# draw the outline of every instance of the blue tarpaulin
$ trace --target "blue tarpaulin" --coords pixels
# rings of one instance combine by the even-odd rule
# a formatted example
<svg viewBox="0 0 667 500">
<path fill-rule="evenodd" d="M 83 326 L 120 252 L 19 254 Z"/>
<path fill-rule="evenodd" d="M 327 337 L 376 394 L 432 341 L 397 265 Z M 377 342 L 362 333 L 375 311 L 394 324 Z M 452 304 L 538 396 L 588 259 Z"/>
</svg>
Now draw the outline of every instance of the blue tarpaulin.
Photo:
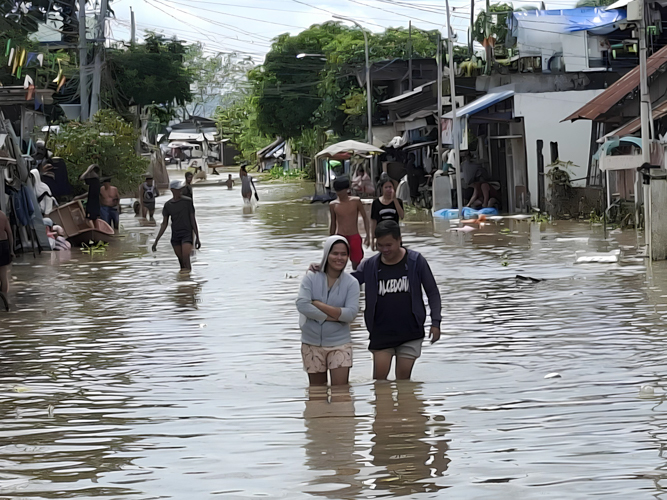
<svg viewBox="0 0 667 500">
<path fill-rule="evenodd" d="M 514 95 L 514 90 L 500 92 L 487 94 L 460 108 L 457 108 L 457 118 L 473 115 L 485 109 Z M 443 116 L 444 119 L 452 119 L 452 113 L 450 112 Z"/>
<path fill-rule="evenodd" d="M 554 24 L 558 25 L 558 31 L 562 33 L 581 31 L 592 31 L 596 34 L 602 35 L 607 34 L 619 28 L 613 25 L 626 19 L 627 15 L 626 10 L 611 9 L 613 10 L 603 10 L 605 8 L 589 7 L 587 8 L 566 9 L 558 10 L 539 10 L 517 11 L 513 12 L 513 18 L 519 25 L 523 22 L 543 22 L 550 25 L 549 28 L 550 33 L 554 31 Z"/>
</svg>

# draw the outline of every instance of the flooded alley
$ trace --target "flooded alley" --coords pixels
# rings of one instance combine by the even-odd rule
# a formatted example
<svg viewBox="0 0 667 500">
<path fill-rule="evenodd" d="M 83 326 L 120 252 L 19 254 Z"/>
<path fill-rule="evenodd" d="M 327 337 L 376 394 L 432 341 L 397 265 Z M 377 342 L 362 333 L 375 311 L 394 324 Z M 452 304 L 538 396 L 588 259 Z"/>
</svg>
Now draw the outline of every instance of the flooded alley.
<svg viewBox="0 0 667 500">
<path fill-rule="evenodd" d="M 253 209 L 243 205 L 239 188 L 199 187 L 193 191 L 202 244 L 189 277 L 182 277 L 166 236 L 157 253 L 149 251 L 157 227 L 141 226 L 130 212 L 121 216 L 125 236 L 104 254 L 84 255 L 77 250 L 21 257 L 13 268 L 12 312 L 0 314 L 0 498 L 196 499 L 213 498 L 397 498 L 516 499 L 605 497 L 623 499 L 666 498 L 667 474 L 667 415 L 665 411 L 667 344 L 667 265 L 630 258 L 618 264 L 574 264 L 576 251 L 604 251 L 637 244 L 634 232 L 604 236 L 601 227 L 571 222 L 543 224 L 512 220 L 467 234 L 448 233 L 449 223 L 410 212 L 404 225 L 404 243 L 427 257 L 443 297 L 442 339 L 436 345 L 425 344 L 411 382 L 374 383 L 362 314 L 353 322 L 354 362 L 349 390 L 309 390 L 301 359 L 296 293 L 309 263 L 318 261 L 328 229 L 328 205 L 304 203 L 312 184 L 257 184 L 261 202 Z"/>
</svg>

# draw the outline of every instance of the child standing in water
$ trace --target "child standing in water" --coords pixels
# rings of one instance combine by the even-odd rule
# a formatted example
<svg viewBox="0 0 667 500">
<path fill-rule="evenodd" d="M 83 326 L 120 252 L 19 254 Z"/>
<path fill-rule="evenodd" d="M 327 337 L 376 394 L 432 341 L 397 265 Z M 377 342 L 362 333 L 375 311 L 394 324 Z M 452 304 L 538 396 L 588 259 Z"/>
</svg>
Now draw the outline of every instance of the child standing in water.
<svg viewBox="0 0 667 500">
<path fill-rule="evenodd" d="M 330 374 L 331 385 L 347 385 L 349 378 L 349 370 L 352 365 L 352 353 L 350 325 L 358 313 L 360 288 L 357 280 L 344 271 L 348 261 L 349 245 L 346 239 L 341 236 L 331 236 L 325 241 L 322 261 L 317 272 L 309 271 L 302 281 L 296 304 L 301 317 L 300 324 L 302 335 L 302 356 L 305 370 L 308 374 L 310 385 L 326 385 Z"/>
<path fill-rule="evenodd" d="M 252 177 L 248 174 L 245 166 L 241 166 L 239 173 L 239 175 L 241 182 L 241 189 L 242 195 L 244 202 L 249 203 L 251 202 L 252 194 L 252 190 L 253 186 Z"/>
<path fill-rule="evenodd" d="M 364 256 L 361 236 L 358 229 L 358 221 L 359 215 L 361 215 L 366 233 L 365 242 L 366 246 L 370 246 L 370 236 L 368 216 L 359 197 L 354 197 L 349 195 L 350 182 L 348 178 L 341 177 L 334 180 L 333 186 L 338 198 L 330 203 L 330 235 L 342 235 L 349 243 L 350 247 L 350 259 L 354 270 L 356 270 Z"/>
</svg>

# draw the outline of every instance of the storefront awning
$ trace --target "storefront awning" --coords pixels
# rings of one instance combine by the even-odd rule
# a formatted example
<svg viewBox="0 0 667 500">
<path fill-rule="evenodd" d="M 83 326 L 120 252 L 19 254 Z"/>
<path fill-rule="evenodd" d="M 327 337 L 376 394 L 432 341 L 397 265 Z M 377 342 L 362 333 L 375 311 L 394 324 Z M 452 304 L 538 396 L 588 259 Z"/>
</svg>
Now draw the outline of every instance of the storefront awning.
<svg viewBox="0 0 667 500">
<path fill-rule="evenodd" d="M 177 132 L 171 132 L 169 135 L 169 141 L 192 141 L 196 142 L 215 141 L 215 136 L 211 133 L 199 133 Z"/>
<path fill-rule="evenodd" d="M 487 94 L 464 106 L 456 110 L 457 118 L 466 116 L 471 116 L 511 97 L 514 95 L 514 91 L 509 90 L 500 92 Z M 452 119 L 452 111 L 444 115 L 443 118 L 448 119 Z"/>
<path fill-rule="evenodd" d="M 396 129 L 398 131 L 406 131 L 419 129 L 427 126 L 427 122 L 426 118 L 433 117 L 436 112 L 435 110 L 420 110 L 403 118 L 397 119 L 395 123 Z"/>
<path fill-rule="evenodd" d="M 561 121 L 573 121 L 580 119 L 596 120 L 602 115 L 608 112 L 612 107 L 638 87 L 640 83 L 640 76 L 639 67 L 638 65 L 617 81 L 582 107 Z M 651 77 L 658 69 L 667 63 L 667 45 L 648 58 L 647 63 L 647 77 Z"/>
<path fill-rule="evenodd" d="M 436 81 L 432 81 L 418 87 L 411 91 L 406 92 L 402 94 L 385 100 L 378 103 L 380 105 L 388 105 L 399 102 L 414 96 L 422 93 L 422 91 L 428 88 L 432 85 L 436 83 Z"/>
<path fill-rule="evenodd" d="M 597 140 L 598 143 L 604 143 L 608 137 L 616 136 L 623 137 L 634 133 L 641 128 L 641 117 L 638 117 L 609 133 Z M 653 120 L 657 120 L 667 115 L 667 100 L 661 104 L 653 108 L 652 113 Z"/>
</svg>

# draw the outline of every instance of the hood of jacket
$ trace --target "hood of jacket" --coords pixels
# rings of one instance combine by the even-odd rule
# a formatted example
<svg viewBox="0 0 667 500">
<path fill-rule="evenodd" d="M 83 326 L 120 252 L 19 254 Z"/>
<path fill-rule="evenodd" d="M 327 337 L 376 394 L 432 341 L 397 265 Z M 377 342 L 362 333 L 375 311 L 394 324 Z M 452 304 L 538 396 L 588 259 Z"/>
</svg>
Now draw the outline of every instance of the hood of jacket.
<svg viewBox="0 0 667 500">
<path fill-rule="evenodd" d="M 333 246 L 337 243 L 341 242 L 345 244 L 348 249 L 348 255 L 350 249 L 348 241 L 343 237 L 338 235 L 334 235 L 327 238 L 324 243 L 323 256 L 320 265 L 320 272 L 326 272 L 326 266 L 329 255 Z"/>
<path fill-rule="evenodd" d="M 33 178 L 36 196 L 39 198 L 43 193 L 48 193 L 46 194 L 51 195 L 51 191 L 48 185 L 41 180 L 41 175 L 38 169 L 33 169 L 29 172 Z"/>
</svg>

